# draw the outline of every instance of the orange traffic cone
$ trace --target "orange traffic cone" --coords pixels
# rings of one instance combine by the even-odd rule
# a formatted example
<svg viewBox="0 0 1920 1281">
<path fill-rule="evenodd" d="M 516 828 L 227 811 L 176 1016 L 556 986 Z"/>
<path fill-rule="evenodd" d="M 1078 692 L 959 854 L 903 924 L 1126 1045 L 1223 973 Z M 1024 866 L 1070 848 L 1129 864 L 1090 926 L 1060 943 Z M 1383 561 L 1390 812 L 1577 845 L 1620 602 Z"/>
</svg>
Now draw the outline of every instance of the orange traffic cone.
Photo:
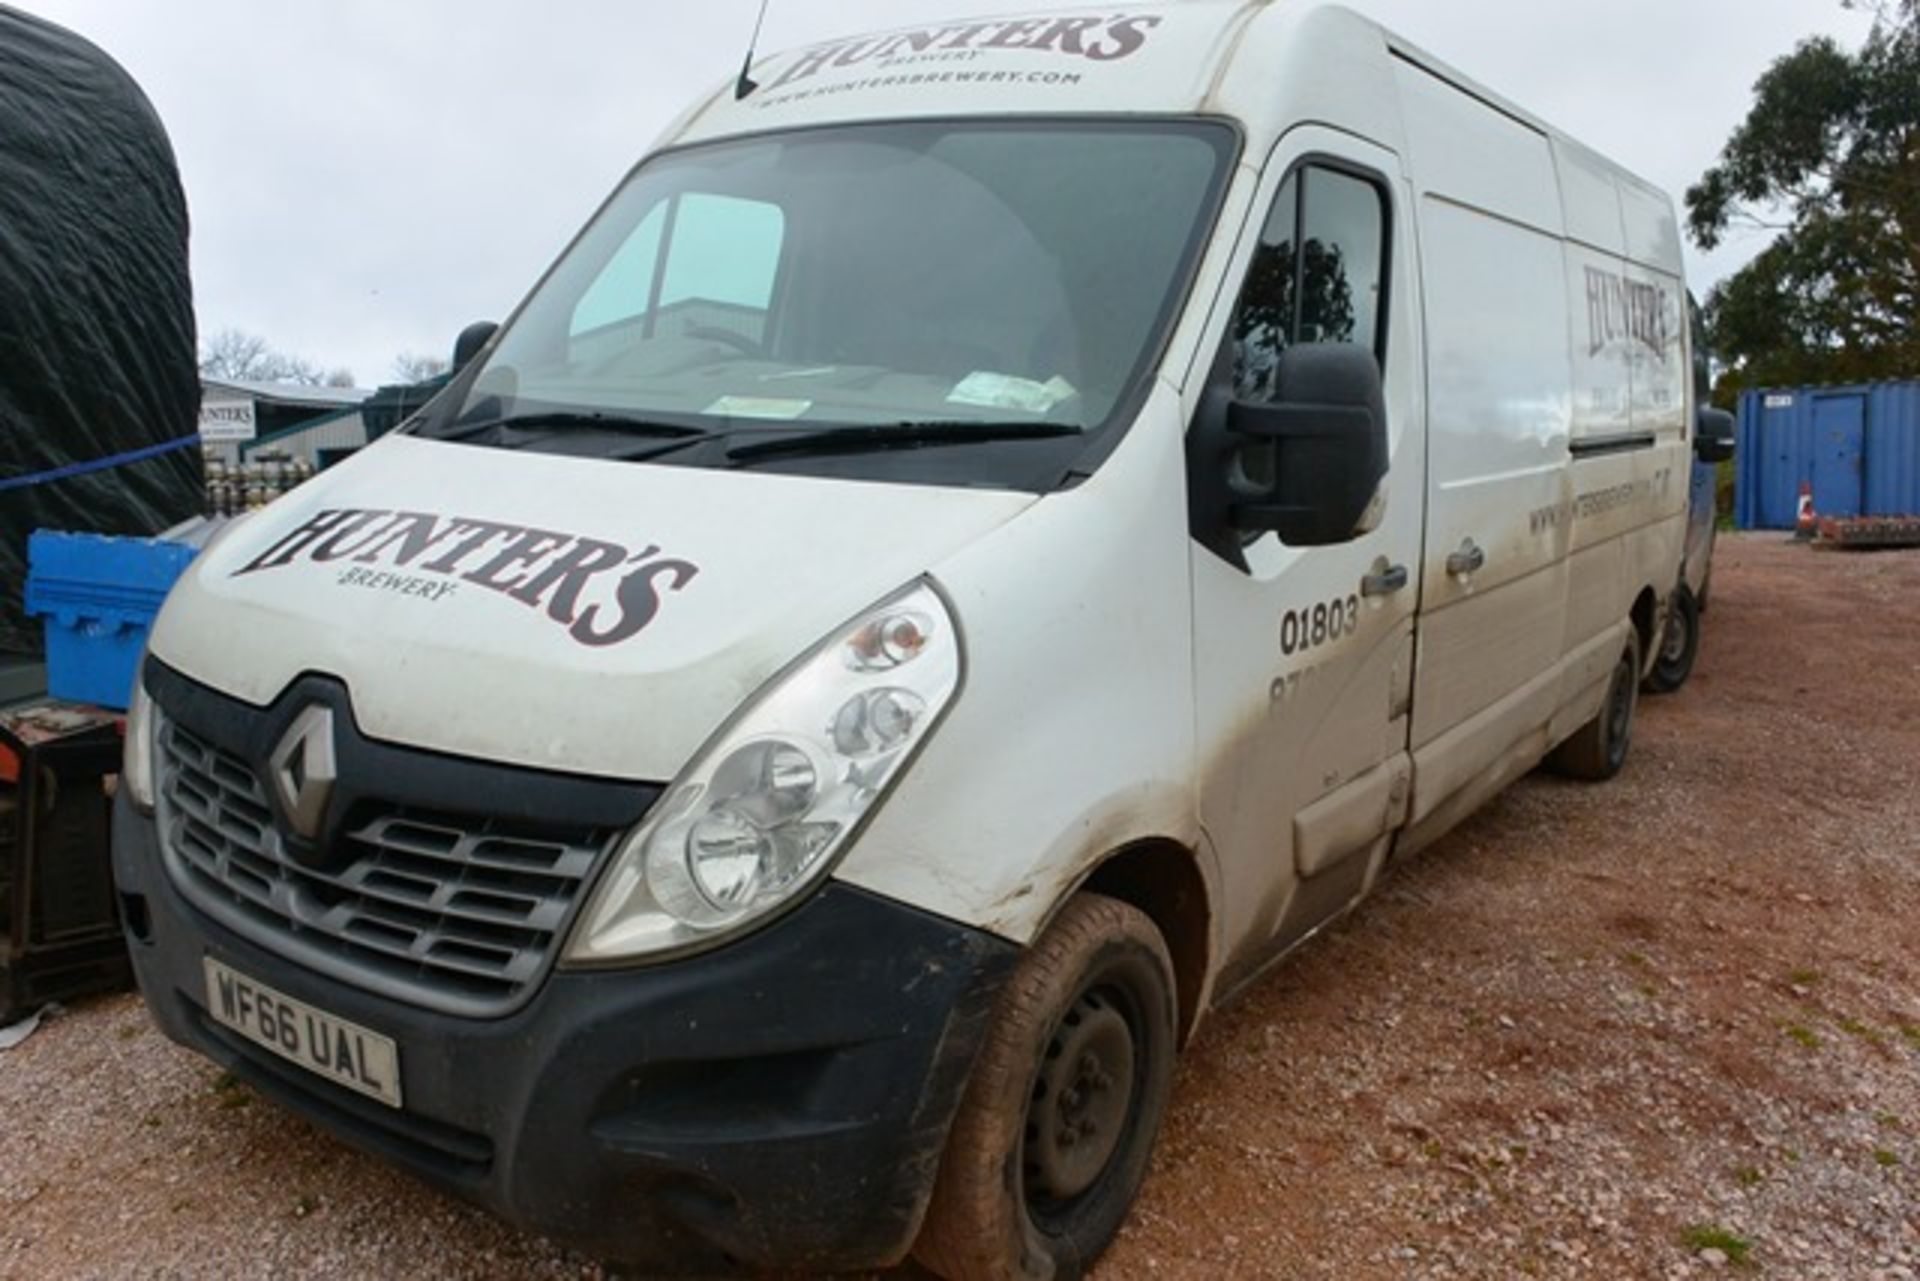
<svg viewBox="0 0 1920 1281">
<path fill-rule="evenodd" d="M 1796 527 L 1796 538 L 1810 541 L 1815 536 L 1817 529 L 1817 520 L 1810 482 L 1802 482 L 1799 494 Z"/>
</svg>

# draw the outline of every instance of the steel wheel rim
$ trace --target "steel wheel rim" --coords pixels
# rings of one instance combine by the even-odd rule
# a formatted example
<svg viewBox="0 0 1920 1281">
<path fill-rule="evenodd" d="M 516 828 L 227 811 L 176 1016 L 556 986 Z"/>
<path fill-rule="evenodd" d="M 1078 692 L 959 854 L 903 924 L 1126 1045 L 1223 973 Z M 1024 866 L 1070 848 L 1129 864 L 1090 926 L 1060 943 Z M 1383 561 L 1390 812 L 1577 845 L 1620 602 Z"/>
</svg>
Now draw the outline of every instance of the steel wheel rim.
<svg viewBox="0 0 1920 1281">
<path fill-rule="evenodd" d="M 1684 659 L 1687 646 L 1687 629 L 1678 617 L 1668 622 L 1664 635 L 1660 658 L 1663 664 L 1676 665 Z"/>
<path fill-rule="evenodd" d="M 1142 1065 L 1135 1024 L 1122 994 L 1109 987 L 1090 987 L 1077 998 L 1053 1033 L 1038 1069 L 1028 1107 L 1021 1150 L 1024 1193 L 1030 1211 L 1044 1217 L 1064 1209 L 1096 1187 L 1122 1151 L 1134 1113 Z"/>
</svg>

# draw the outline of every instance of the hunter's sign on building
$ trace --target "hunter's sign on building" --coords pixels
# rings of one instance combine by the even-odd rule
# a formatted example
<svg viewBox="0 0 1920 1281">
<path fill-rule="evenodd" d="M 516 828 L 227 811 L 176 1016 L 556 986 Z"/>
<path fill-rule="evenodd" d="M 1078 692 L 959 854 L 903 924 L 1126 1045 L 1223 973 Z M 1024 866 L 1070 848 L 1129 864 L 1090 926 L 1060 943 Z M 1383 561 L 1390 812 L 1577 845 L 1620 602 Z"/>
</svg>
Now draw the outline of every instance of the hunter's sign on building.
<svg viewBox="0 0 1920 1281">
<path fill-rule="evenodd" d="M 230 396 L 206 396 L 201 403 L 198 416 L 198 433 L 204 442 L 223 442 L 250 441 L 255 439 L 257 430 L 255 404 L 251 398 Z"/>
</svg>

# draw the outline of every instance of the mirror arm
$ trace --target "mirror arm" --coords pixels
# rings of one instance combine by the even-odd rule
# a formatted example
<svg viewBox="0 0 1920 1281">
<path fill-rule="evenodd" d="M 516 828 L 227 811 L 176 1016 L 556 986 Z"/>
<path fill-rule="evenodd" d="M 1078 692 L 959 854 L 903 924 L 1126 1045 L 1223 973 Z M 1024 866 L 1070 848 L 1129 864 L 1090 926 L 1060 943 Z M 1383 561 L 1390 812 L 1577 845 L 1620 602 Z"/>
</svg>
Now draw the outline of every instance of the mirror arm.
<svg viewBox="0 0 1920 1281">
<path fill-rule="evenodd" d="M 1241 497 L 1232 481 L 1237 458 L 1247 438 L 1233 429 L 1234 405 L 1231 394 L 1230 367 L 1220 366 L 1204 388 L 1187 439 L 1188 508 L 1191 538 L 1228 564 L 1244 572 L 1248 568 L 1235 515 Z"/>
</svg>

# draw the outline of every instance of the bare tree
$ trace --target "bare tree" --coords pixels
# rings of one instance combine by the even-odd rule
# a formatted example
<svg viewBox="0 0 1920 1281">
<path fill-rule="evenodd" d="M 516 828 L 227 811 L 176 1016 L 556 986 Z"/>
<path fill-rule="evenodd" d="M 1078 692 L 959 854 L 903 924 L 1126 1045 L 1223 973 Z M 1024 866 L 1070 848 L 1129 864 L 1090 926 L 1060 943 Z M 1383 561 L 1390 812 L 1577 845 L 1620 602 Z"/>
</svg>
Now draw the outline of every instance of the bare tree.
<svg viewBox="0 0 1920 1281">
<path fill-rule="evenodd" d="M 353 380 L 350 372 L 342 369 L 329 372 L 306 358 L 275 351 L 262 336 L 233 328 L 223 328 L 203 340 L 199 369 L 204 377 L 229 381 L 276 382 L 315 386 L 323 385 L 350 386 Z M 343 373 L 347 379 L 344 383 L 333 381 Z"/>
<path fill-rule="evenodd" d="M 416 383 L 423 382 L 446 373 L 450 368 L 450 361 L 442 357 L 412 352 L 404 352 L 394 358 L 393 367 L 396 378 L 405 383 Z"/>
<path fill-rule="evenodd" d="M 199 370 L 203 376 L 228 380 L 255 380 L 261 378 L 266 362 L 274 356 L 263 337 L 228 327 L 214 333 L 202 340 Z"/>
<path fill-rule="evenodd" d="M 323 385 L 332 388 L 352 388 L 356 386 L 356 380 L 353 371 L 347 367 L 341 366 L 330 371 L 324 376 Z"/>
</svg>

